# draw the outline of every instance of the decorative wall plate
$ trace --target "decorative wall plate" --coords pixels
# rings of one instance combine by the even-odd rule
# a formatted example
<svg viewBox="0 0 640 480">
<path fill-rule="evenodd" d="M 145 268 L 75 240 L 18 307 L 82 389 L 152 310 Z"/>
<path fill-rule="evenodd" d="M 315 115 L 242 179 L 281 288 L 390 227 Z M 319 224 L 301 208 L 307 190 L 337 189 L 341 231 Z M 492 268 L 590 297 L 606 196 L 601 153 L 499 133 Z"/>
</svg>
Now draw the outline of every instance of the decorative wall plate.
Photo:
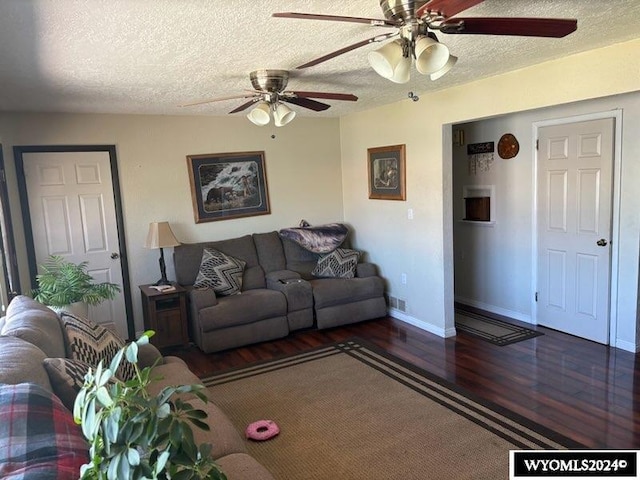
<svg viewBox="0 0 640 480">
<path fill-rule="evenodd" d="M 510 159 L 514 157 L 518 154 L 519 150 L 519 144 L 517 140 L 513 134 L 507 133 L 502 136 L 499 141 L 497 150 L 500 157 L 504 159 Z"/>
</svg>

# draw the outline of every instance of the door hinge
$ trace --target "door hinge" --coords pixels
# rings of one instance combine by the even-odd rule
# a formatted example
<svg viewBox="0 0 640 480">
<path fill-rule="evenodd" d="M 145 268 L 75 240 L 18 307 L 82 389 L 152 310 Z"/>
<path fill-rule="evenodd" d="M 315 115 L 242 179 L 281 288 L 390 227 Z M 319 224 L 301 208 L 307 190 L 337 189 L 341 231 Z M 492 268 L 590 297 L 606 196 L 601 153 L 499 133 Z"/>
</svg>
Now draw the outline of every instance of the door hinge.
<svg viewBox="0 0 640 480">
<path fill-rule="evenodd" d="M 539 139 L 536 139 L 536 150 L 539 150 Z"/>
<path fill-rule="evenodd" d="M 535 302 L 538 302 L 538 292 L 535 292 Z"/>
</svg>

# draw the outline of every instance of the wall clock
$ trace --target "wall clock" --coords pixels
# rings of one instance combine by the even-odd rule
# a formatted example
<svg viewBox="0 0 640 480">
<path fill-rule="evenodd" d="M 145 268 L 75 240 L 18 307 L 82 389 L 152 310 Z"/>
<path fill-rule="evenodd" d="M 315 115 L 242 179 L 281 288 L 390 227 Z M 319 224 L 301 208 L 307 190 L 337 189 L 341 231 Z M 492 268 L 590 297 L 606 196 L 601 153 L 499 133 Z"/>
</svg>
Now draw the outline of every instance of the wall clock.
<svg viewBox="0 0 640 480">
<path fill-rule="evenodd" d="M 504 159 L 510 159 L 514 157 L 518 154 L 519 150 L 519 144 L 517 140 L 513 134 L 507 133 L 502 136 L 499 141 L 497 150 L 500 157 Z"/>
</svg>

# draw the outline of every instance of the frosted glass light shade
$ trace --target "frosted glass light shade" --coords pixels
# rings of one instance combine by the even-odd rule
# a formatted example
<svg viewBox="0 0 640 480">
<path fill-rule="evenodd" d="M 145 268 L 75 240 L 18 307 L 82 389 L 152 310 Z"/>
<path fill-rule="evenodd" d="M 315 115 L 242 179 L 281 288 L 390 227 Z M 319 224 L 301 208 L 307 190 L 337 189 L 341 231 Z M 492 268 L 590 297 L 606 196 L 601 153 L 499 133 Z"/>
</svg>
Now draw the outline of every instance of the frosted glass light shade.
<svg viewBox="0 0 640 480">
<path fill-rule="evenodd" d="M 388 79 L 392 79 L 396 73 L 399 66 L 403 70 L 406 66 L 406 62 L 404 62 L 402 43 L 398 40 L 395 40 L 384 45 L 380 48 L 368 54 L 368 60 L 372 68 L 381 76 Z M 398 78 L 402 77 L 401 74 Z M 397 82 L 401 83 L 405 82 Z"/>
<path fill-rule="evenodd" d="M 283 103 L 279 103 L 275 109 L 273 114 L 274 118 L 274 122 L 276 127 L 280 127 L 285 125 L 292 121 L 296 115 L 296 113 Z"/>
<path fill-rule="evenodd" d="M 448 60 L 444 67 L 430 75 L 430 80 L 434 81 L 440 78 L 446 74 L 456 63 L 458 59 L 458 58 L 452 55 L 450 55 Z"/>
<path fill-rule="evenodd" d="M 256 125 L 261 126 L 267 125 L 270 121 L 270 105 L 266 102 L 261 102 L 246 116 L 250 121 Z"/>
<path fill-rule="evenodd" d="M 444 67 L 449 59 L 450 54 L 447 47 L 432 38 L 424 36 L 420 36 L 417 41 L 415 47 L 416 68 L 418 72 L 424 75 L 428 75 L 436 72 Z"/>
</svg>

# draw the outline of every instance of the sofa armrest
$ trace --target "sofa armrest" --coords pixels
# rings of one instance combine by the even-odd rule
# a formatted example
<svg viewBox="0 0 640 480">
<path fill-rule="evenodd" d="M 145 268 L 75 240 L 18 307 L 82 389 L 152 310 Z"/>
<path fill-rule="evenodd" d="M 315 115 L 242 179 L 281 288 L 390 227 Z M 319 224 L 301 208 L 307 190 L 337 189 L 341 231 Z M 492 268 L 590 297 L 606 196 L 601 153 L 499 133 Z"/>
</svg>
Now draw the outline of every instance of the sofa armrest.
<svg viewBox="0 0 640 480">
<path fill-rule="evenodd" d="M 150 367 L 155 364 L 160 365 L 164 363 L 163 357 L 160 351 L 152 344 L 148 343 L 139 347 L 138 354 L 138 366 L 141 368 Z"/>
<path fill-rule="evenodd" d="M 267 288 L 271 289 L 280 290 L 283 284 L 283 282 L 287 280 L 300 279 L 301 277 L 299 273 L 289 270 L 279 270 L 268 273 L 265 277 L 267 284 Z"/>
<path fill-rule="evenodd" d="M 209 307 L 217 305 L 218 301 L 215 293 L 212 289 L 209 288 L 205 289 L 194 289 L 189 292 L 190 300 L 192 308 L 195 308 L 196 311 Z"/>
<path fill-rule="evenodd" d="M 357 263 L 356 277 L 369 277 L 377 275 L 377 268 L 375 264 L 367 262 Z"/>
</svg>

